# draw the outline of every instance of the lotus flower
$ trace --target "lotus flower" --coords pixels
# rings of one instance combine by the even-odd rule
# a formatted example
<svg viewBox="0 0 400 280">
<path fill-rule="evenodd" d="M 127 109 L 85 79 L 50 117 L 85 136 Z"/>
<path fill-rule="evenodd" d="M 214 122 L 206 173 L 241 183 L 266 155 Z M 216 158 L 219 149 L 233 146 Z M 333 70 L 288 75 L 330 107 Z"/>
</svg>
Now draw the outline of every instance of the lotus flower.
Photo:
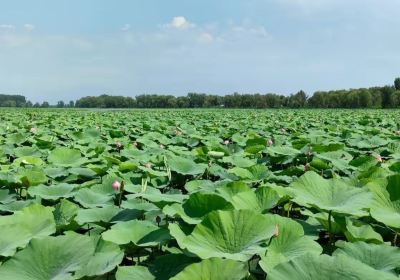
<svg viewBox="0 0 400 280">
<path fill-rule="evenodd" d="M 37 134 L 38 129 L 36 127 L 32 127 L 30 130 L 30 132 L 35 134 L 36 132 Z"/>
<path fill-rule="evenodd" d="M 228 145 L 230 143 L 229 140 L 224 140 L 223 144 L 226 145 Z"/>
<path fill-rule="evenodd" d="M 150 164 L 152 163 L 147 163 L 144 165 L 145 167 L 150 169 L 152 165 Z"/>
<path fill-rule="evenodd" d="M 276 239 L 279 235 L 279 226 L 280 225 L 276 224 L 274 230 L 274 236 Z"/>
<path fill-rule="evenodd" d="M 137 147 L 138 145 L 139 144 L 135 141 L 131 144 L 133 144 L 133 146 Z"/>
<path fill-rule="evenodd" d="M 273 145 L 273 143 L 272 139 L 268 139 L 267 142 L 268 145 L 271 146 Z"/>
<path fill-rule="evenodd" d="M 311 168 L 310 164 L 308 163 L 307 162 L 304 166 L 304 170 L 307 171 L 309 171 Z"/>
<path fill-rule="evenodd" d="M 162 144 L 160 144 L 160 148 L 163 149 L 166 147 Z"/>
<path fill-rule="evenodd" d="M 397 136 L 398 134 L 400 137 L 400 130 L 399 130 L 395 132 Z"/>
<path fill-rule="evenodd" d="M 114 181 L 112 184 L 112 188 L 116 191 L 118 191 L 120 189 L 121 185 L 122 184 L 118 181 Z"/>
<path fill-rule="evenodd" d="M 116 146 L 119 150 L 122 146 L 122 143 L 120 142 L 116 142 Z"/>
<path fill-rule="evenodd" d="M 383 158 L 379 155 L 376 155 L 375 157 L 378 162 L 382 163 L 383 162 Z"/>
</svg>

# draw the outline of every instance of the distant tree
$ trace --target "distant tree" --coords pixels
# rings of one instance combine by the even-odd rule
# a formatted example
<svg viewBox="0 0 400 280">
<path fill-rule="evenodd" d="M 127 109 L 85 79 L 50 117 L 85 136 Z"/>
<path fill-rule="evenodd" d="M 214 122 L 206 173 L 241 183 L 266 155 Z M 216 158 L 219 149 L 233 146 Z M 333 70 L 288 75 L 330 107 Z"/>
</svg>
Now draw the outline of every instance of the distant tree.
<svg viewBox="0 0 400 280">
<path fill-rule="evenodd" d="M 64 108 L 65 106 L 65 105 L 64 101 L 58 101 L 56 106 L 58 107 L 56 108 Z"/>
<path fill-rule="evenodd" d="M 396 78 L 394 82 L 395 88 L 396 90 L 400 90 L 400 77 L 398 78 Z"/>
<path fill-rule="evenodd" d="M 382 100 L 382 107 L 385 108 L 392 108 L 394 104 L 393 103 L 393 96 L 392 96 L 394 92 L 394 88 L 390 86 L 386 86 L 381 88 Z"/>
<path fill-rule="evenodd" d="M 360 105 L 362 108 L 368 108 L 372 107 L 372 96 L 369 90 L 365 89 L 361 89 L 359 93 L 359 97 Z"/>
<path fill-rule="evenodd" d="M 71 100 L 69 103 L 69 107 L 71 108 L 75 107 L 75 105 L 74 101 Z"/>
<path fill-rule="evenodd" d="M 46 101 L 44 101 L 41 105 L 42 108 L 49 108 L 50 106 L 48 102 Z"/>
<path fill-rule="evenodd" d="M 35 108 L 39 108 L 40 106 L 41 105 L 37 102 L 32 106 Z"/>
</svg>

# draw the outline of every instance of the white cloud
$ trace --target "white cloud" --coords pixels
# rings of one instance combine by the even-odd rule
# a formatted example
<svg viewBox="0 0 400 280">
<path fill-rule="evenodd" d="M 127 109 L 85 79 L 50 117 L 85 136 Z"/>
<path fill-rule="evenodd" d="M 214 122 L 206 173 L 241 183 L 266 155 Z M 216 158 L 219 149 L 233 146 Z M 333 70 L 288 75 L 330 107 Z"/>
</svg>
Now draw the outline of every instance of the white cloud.
<svg viewBox="0 0 400 280">
<path fill-rule="evenodd" d="M 201 33 L 198 37 L 199 38 L 197 38 L 200 43 L 211 43 L 214 39 L 214 38 L 211 34 L 207 32 L 205 32 Z"/>
<path fill-rule="evenodd" d="M 15 26 L 10 24 L 0 24 L 0 30 L 14 30 L 15 28 Z"/>
<path fill-rule="evenodd" d="M 130 30 L 131 29 L 131 25 L 130 24 L 126 24 L 121 28 L 122 29 L 120 30 L 125 32 Z"/>
<path fill-rule="evenodd" d="M 172 19 L 171 23 L 166 26 L 177 29 L 181 29 L 182 30 L 190 28 L 195 27 L 195 24 L 192 23 L 188 21 L 185 17 L 181 16 L 177 16 Z"/>
<path fill-rule="evenodd" d="M 33 31 L 36 27 L 32 24 L 27 24 L 29 23 L 25 24 L 23 25 L 25 26 L 23 26 L 25 30 L 31 32 L 29 31 Z"/>
</svg>

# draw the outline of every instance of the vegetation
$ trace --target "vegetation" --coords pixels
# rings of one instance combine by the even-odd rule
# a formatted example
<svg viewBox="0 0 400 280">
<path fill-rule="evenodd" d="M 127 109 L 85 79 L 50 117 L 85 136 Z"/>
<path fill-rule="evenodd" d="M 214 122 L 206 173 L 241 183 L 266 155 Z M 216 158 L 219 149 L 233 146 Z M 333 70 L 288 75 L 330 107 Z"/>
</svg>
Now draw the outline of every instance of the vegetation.
<svg viewBox="0 0 400 280">
<path fill-rule="evenodd" d="M 236 93 L 224 96 L 201 93 L 190 93 L 185 96 L 161 95 L 139 95 L 134 98 L 130 97 L 105 95 L 84 97 L 79 99 L 75 102 L 71 101 L 67 104 L 60 100 L 54 107 L 62 108 L 66 107 L 89 108 L 400 108 L 400 78 L 396 78 L 393 86 L 388 86 L 345 90 L 327 91 L 317 91 L 309 98 L 303 90 L 293 95 L 287 96 L 272 93 L 268 94 L 242 94 Z M 38 107 L 47 108 L 51 106 L 48 102 L 38 103 L 33 105 L 22 96 L 0 95 L 0 107 Z"/>
<path fill-rule="evenodd" d="M 217 110 L 99 110 L 1 109 L 0 114 L 0 279 L 14 280 L 73 279 L 141 279 L 145 280 L 164 279 L 183 280 L 204 279 L 265 280 L 400 279 L 400 119 L 398 110 L 226 110 L 223 115 Z"/>
</svg>

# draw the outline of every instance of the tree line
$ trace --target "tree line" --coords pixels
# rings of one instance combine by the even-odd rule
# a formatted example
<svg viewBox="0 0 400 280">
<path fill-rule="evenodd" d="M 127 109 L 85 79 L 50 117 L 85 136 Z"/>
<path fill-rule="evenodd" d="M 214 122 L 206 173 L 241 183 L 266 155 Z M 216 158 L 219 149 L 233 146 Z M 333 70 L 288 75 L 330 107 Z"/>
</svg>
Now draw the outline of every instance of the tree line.
<svg viewBox="0 0 400 280">
<path fill-rule="evenodd" d="M 303 90 L 288 96 L 273 93 L 263 94 L 244 94 L 236 93 L 224 96 L 201 93 L 189 93 L 185 96 L 146 94 L 139 95 L 135 97 L 115 96 L 108 95 L 92 96 L 83 97 L 74 102 L 64 103 L 64 101 L 60 101 L 55 105 L 51 105 L 47 102 L 33 104 L 23 96 L 19 95 L 0 95 L 0 107 L 40 107 L 44 108 L 53 107 L 63 108 L 67 107 L 86 108 L 261 108 L 373 108 L 400 108 L 400 78 L 396 78 L 394 84 L 390 86 L 376 87 L 344 90 L 326 91 L 317 91 L 309 98 Z"/>
</svg>

